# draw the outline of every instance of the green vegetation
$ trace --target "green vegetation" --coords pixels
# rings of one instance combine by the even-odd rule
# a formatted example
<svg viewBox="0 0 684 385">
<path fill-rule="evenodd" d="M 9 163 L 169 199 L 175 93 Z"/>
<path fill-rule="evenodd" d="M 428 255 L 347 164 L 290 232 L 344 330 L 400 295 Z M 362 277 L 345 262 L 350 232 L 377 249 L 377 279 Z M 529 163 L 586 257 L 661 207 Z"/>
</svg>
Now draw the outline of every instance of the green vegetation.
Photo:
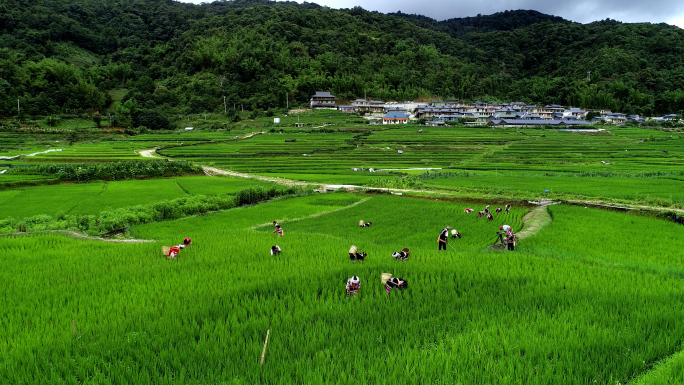
<svg viewBox="0 0 684 385">
<path fill-rule="evenodd" d="M 73 214 L 59 214 L 56 218 L 49 215 L 42 214 L 21 219 L 7 218 L 0 221 L 0 233 L 33 232 L 59 230 L 75 230 L 92 234 L 123 230 L 133 225 L 174 219 L 256 203 L 279 196 L 294 194 L 297 190 L 293 188 L 287 189 L 253 187 L 237 191 L 234 195 L 197 195 L 187 196 L 170 200 L 160 200 L 164 195 L 154 196 L 150 199 L 151 203 L 106 210 L 101 207 L 95 207 L 88 205 L 75 209 Z M 79 214 L 78 209 L 96 213 L 95 215 Z"/>
<path fill-rule="evenodd" d="M 130 232 L 141 238 L 157 238 L 157 244 L 112 244 L 72 239 L 59 235 L 1 238 L 3 307 L 10 317 L 1 319 L 6 332 L 0 354 L 7 366 L 0 374 L 7 382 L 59 381 L 121 381 L 133 383 L 214 382 L 271 383 L 285 379 L 298 383 L 367 383 L 440 381 L 478 383 L 625 383 L 648 371 L 658 361 L 682 349 L 684 341 L 683 311 L 671 302 L 684 294 L 678 268 L 668 268 L 676 259 L 677 243 L 669 253 L 665 245 L 653 251 L 634 231 L 641 229 L 645 238 L 659 236 L 676 237 L 681 228 L 657 219 L 553 205 L 553 227 L 519 243 L 518 253 L 487 252 L 502 220 L 519 230 L 525 210 L 515 207 L 492 223 L 462 211 L 468 204 L 385 196 L 366 197 L 343 194 L 326 194 L 275 201 L 197 217 L 131 227 Z M 435 237 L 446 223 L 461 231 L 463 239 L 452 241 L 456 251 L 437 252 Z M 409 280 L 409 290 L 387 295 L 379 279 L 384 271 Z M 172 262 L 160 255 L 160 246 L 176 243 L 188 235 L 194 243 Z M 345 297 L 344 281 L 356 273 L 363 281 L 358 297 Z M 370 254 L 364 264 L 350 262 L 346 251 L 352 243 Z M 408 262 L 395 262 L 390 253 L 406 246 L 412 250 Z M 271 332 L 263 368 L 258 364 L 267 328 Z M 278 220 L 285 228 L 284 238 L 272 234 L 271 220 Z M 277 242 L 284 251 L 280 256 L 269 256 L 268 248 Z M 374 221 L 370 228 L 358 228 L 358 219 Z M 621 231 L 610 232 L 605 227 L 617 221 Z M 634 239 L 622 247 L 626 235 Z"/>
<path fill-rule="evenodd" d="M 10 175 L 24 174 L 53 175 L 59 180 L 64 181 L 70 181 L 82 183 L 98 180 L 120 180 L 151 177 L 156 177 L 173 176 L 181 174 L 198 174 L 202 173 L 201 167 L 187 162 L 176 162 L 160 161 L 135 161 L 108 163 L 96 163 L 49 165 L 40 165 L 10 169 L 8 173 Z"/>
<path fill-rule="evenodd" d="M 433 97 L 499 101 L 514 100 L 544 104 L 552 103 L 651 115 L 684 111 L 684 87 L 680 57 L 684 53 L 683 30 L 665 24 L 628 23 L 606 20 L 583 25 L 533 11 L 518 11 L 438 22 L 428 18 L 396 14 L 386 15 L 357 8 L 336 10 L 315 5 L 261 0 L 238 0 L 199 5 L 137 0 L 125 5 L 103 1 L 52 1 L 45 5 L 8 0 L 0 12 L 4 20 L 13 20 L 0 28 L 0 116 L 17 116 L 17 99 L 21 99 L 23 117 L 74 114 L 110 111 L 112 127 L 159 129 L 182 128 L 173 116 L 199 113 L 206 122 L 211 114 L 220 114 L 229 122 L 241 121 L 245 109 L 249 120 L 259 116 L 277 116 L 287 106 L 304 106 L 315 91 L 330 90 L 343 102 L 366 96 L 382 100 L 426 100 Z"/>
<path fill-rule="evenodd" d="M 528 10 L 440 21 L 413 15 L 372 13 L 359 8 L 336 10 L 308 3 L 237 0 L 198 5 L 156 0 L 120 3 L 97 0 L 31 2 L 10 0 L 0 6 L 0 68 L 0 229 L 0 383 L 265 384 L 276 383 L 669 384 L 682 382 L 684 311 L 676 300 L 684 295 L 681 227 L 684 204 L 684 137 L 680 122 L 605 128 L 596 132 L 571 132 L 553 129 L 494 129 L 456 124 L 444 127 L 369 125 L 360 114 L 301 110 L 315 91 L 331 91 L 342 105 L 356 98 L 426 101 L 435 98 L 557 104 L 649 115 L 684 112 L 684 31 L 664 24 L 625 24 L 610 20 L 583 25 Z M 315 193 L 309 187 L 281 186 L 259 180 L 203 176 L 202 165 L 298 181 L 409 189 L 401 192 Z M 530 212 L 527 201 L 540 199 L 645 206 L 650 210 L 618 213 L 558 204 Z M 520 236 L 515 253 L 492 249 L 501 224 L 511 224 Z M 436 236 L 447 223 L 462 234 L 445 253 L 437 250 Z M 390 273 L 410 281 L 407 291 L 386 293 L 379 274 Z M 462 211 L 508 204 L 514 208 L 490 221 Z M 185 236 L 194 240 L 174 261 L 163 257 L 159 248 L 179 243 Z M 354 274 L 362 278 L 359 296 L 346 297 L 343 283 Z M 362 263 L 351 263 L 346 252 L 353 243 L 370 256 Z M 73 237 L 73 232 L 116 237 L 118 243 Z M 408 262 L 395 261 L 390 254 L 405 247 L 412 249 Z M 264 365 L 258 365 L 266 329 L 271 332 Z M 273 219 L 284 225 L 285 237 L 273 234 Z M 278 243 L 283 254 L 272 257 L 267 250 Z M 361 218 L 373 226 L 359 228 Z"/>
</svg>

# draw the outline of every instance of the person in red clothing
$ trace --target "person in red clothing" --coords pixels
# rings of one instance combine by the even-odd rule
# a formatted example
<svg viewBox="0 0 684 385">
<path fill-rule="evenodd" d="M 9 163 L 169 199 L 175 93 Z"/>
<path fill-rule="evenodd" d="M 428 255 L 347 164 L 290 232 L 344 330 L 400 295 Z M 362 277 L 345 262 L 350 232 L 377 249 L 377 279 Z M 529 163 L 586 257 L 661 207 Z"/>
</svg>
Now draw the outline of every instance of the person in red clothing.
<svg viewBox="0 0 684 385">
<path fill-rule="evenodd" d="M 172 246 L 170 249 L 169 254 L 166 259 L 170 259 L 174 258 L 175 259 L 178 255 L 181 249 L 180 245 L 178 246 Z"/>
</svg>

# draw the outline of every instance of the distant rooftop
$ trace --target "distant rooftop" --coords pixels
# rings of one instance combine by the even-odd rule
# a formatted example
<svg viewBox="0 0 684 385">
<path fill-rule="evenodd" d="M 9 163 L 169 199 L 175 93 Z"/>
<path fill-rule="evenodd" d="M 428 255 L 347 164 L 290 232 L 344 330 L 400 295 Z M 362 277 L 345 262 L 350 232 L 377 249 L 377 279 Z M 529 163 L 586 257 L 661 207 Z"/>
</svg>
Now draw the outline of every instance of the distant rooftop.
<svg viewBox="0 0 684 385">
<path fill-rule="evenodd" d="M 335 96 L 330 93 L 331 92 L 323 91 L 317 91 L 315 95 L 312 96 L 315 97 L 321 97 L 334 98 Z"/>
</svg>

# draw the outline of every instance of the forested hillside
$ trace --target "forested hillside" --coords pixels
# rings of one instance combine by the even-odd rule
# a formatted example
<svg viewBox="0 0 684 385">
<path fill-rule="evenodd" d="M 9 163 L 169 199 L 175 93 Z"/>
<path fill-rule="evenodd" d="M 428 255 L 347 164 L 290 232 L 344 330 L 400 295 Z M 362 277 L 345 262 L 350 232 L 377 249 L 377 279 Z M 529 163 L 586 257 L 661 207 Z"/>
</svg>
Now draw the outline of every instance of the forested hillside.
<svg viewBox="0 0 684 385">
<path fill-rule="evenodd" d="M 312 4 L 243 0 L 194 5 L 165 0 L 136 0 L 119 3 L 105 0 L 6 0 L 0 4 L 0 116 L 16 116 L 18 98 L 24 114 L 35 115 L 88 112 L 110 108 L 120 125 L 145 125 L 151 128 L 166 128 L 168 115 L 224 111 L 224 95 L 230 115 L 234 106 L 261 110 L 285 107 L 288 94 L 290 106 L 303 105 L 316 90 L 329 90 L 342 100 L 365 96 L 383 100 L 403 100 L 434 97 L 553 103 L 649 115 L 684 111 L 684 30 L 664 24 L 626 24 L 610 20 L 583 25 L 532 11 L 515 11 L 439 22 L 423 17 L 401 14 L 386 15 L 357 8 L 337 11 Z"/>
</svg>

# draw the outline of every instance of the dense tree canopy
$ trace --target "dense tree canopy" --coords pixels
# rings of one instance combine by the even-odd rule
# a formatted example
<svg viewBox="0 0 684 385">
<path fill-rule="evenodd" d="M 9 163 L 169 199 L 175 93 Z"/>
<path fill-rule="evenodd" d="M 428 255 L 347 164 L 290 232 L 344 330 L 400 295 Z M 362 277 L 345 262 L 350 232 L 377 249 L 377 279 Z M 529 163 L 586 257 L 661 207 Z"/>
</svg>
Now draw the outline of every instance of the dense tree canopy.
<svg viewBox="0 0 684 385">
<path fill-rule="evenodd" d="M 257 0 L 220 1 L 201 5 L 184 4 L 168 0 L 134 0 L 122 3 L 103 0 L 8 0 L 0 4 L 0 116 L 16 115 L 17 99 L 21 100 L 22 112 L 33 115 L 97 111 L 109 108 L 120 113 L 125 124 L 140 124 L 152 128 L 166 128 L 168 113 L 222 112 L 225 106 L 243 105 L 247 110 L 285 107 L 287 97 L 291 105 L 304 104 L 315 91 L 328 90 L 343 100 L 366 96 L 384 100 L 404 100 L 435 97 L 566 104 L 586 108 L 606 108 L 629 113 L 653 114 L 678 113 L 684 109 L 684 30 L 664 24 L 627 24 L 609 20 L 583 25 L 533 11 L 515 11 L 438 22 L 422 16 L 368 12 L 358 7 L 337 11 L 310 3 L 276 2 Z M 122 101 L 111 102 L 110 89 L 127 89 Z M 123 115 L 125 103 L 136 108 Z"/>
</svg>

